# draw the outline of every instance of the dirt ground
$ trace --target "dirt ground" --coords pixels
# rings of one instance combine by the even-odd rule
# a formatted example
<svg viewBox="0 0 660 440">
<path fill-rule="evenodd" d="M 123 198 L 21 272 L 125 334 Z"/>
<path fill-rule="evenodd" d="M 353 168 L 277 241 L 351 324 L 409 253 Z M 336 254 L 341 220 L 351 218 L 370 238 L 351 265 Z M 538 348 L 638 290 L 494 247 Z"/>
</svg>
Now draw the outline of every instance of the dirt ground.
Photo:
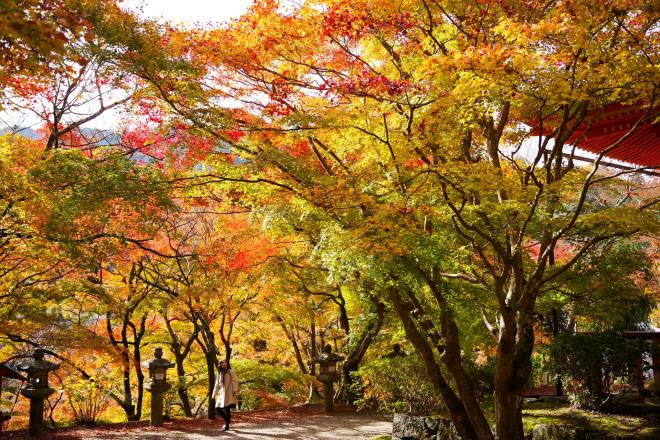
<svg viewBox="0 0 660 440">
<path fill-rule="evenodd" d="M 219 420 L 189 419 L 166 422 L 162 428 L 151 427 L 145 422 L 104 425 L 87 428 L 83 427 L 44 432 L 42 439 L 65 440 L 103 440 L 107 439 L 122 440 L 201 440 L 221 438 L 259 440 L 263 439 L 328 440 L 366 440 L 385 435 L 391 434 L 392 427 L 391 418 L 372 413 L 357 413 L 348 409 L 339 409 L 336 413 L 328 415 L 324 414 L 316 408 L 302 408 L 276 411 L 260 411 L 241 413 L 236 413 L 233 418 L 232 429 L 226 433 L 221 431 L 222 424 Z M 2 440 L 28 439 L 25 431 L 14 431 L 2 434 Z"/>
</svg>

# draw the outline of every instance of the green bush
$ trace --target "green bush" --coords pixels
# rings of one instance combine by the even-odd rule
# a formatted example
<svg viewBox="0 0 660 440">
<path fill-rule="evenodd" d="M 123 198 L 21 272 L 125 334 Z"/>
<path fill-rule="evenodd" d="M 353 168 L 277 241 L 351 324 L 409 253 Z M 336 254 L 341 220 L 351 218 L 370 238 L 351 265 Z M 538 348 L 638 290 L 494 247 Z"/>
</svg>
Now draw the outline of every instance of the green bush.
<svg viewBox="0 0 660 440">
<path fill-rule="evenodd" d="M 236 373 L 240 383 L 238 400 L 241 409 L 253 409 L 284 405 L 304 401 L 307 396 L 307 389 L 306 384 L 310 380 L 295 369 L 286 366 L 266 364 L 253 360 L 237 360 L 232 362 L 232 367 Z"/>
<path fill-rule="evenodd" d="M 496 357 L 492 356 L 488 356 L 486 362 L 482 364 L 477 364 L 471 361 L 467 360 L 464 362 L 464 366 L 473 383 L 476 392 L 481 395 L 488 395 L 492 394 L 494 390 Z"/>
<path fill-rule="evenodd" d="M 415 355 L 379 359 L 365 364 L 355 374 L 357 379 L 355 385 L 363 390 L 363 397 L 356 402 L 359 408 L 370 407 L 375 407 L 382 411 L 391 412 L 405 412 L 413 414 L 430 414 L 441 412 L 444 408 L 440 397 L 428 379 L 421 359 Z"/>
<path fill-rule="evenodd" d="M 642 341 L 626 339 L 622 335 L 612 332 L 600 333 L 566 333 L 554 338 L 552 342 L 543 348 L 541 352 L 546 358 L 545 366 L 548 371 L 569 381 L 567 388 L 569 397 L 574 405 L 581 408 L 598 409 L 605 403 L 615 381 L 620 380 L 628 380 L 629 372 L 637 360 L 641 358 L 643 353 L 651 350 L 650 345 Z"/>
</svg>

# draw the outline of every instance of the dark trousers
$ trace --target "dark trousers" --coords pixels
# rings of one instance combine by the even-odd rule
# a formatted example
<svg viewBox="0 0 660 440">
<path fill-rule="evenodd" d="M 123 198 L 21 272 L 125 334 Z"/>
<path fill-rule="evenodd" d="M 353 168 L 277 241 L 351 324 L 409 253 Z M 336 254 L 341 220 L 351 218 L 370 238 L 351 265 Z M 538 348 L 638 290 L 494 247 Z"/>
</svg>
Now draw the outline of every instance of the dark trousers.
<svg viewBox="0 0 660 440">
<path fill-rule="evenodd" d="M 217 414 L 221 416 L 225 422 L 226 426 L 230 424 L 231 416 L 231 405 L 223 408 L 217 407 L 216 410 Z"/>
</svg>

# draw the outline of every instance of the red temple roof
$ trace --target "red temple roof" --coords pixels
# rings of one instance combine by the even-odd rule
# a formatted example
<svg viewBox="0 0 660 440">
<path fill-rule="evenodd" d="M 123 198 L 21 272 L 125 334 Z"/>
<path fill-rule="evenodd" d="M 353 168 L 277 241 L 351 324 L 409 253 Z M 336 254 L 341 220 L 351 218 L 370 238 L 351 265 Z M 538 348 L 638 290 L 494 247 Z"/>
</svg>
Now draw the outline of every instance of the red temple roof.
<svg viewBox="0 0 660 440">
<path fill-rule="evenodd" d="M 646 110 L 640 107 L 618 105 L 614 104 L 598 111 L 591 113 L 569 138 L 566 143 L 572 145 L 576 144 L 581 149 L 596 154 L 611 146 L 629 131 L 635 124 L 639 120 L 645 116 Z M 660 167 L 660 123 L 655 123 L 651 121 L 639 125 L 632 135 L 626 139 L 617 147 L 605 154 L 606 157 L 645 167 Z M 543 135 L 549 134 L 550 130 L 544 130 Z"/>
</svg>

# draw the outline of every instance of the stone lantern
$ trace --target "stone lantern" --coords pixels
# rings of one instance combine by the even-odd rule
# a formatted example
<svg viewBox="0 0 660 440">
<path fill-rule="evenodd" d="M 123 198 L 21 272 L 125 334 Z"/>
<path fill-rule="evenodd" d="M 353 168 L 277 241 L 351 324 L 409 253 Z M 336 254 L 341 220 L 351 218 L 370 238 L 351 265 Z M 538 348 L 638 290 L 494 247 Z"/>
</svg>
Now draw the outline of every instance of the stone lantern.
<svg viewBox="0 0 660 440">
<path fill-rule="evenodd" d="M 332 353 L 332 348 L 330 344 L 326 344 L 321 355 L 313 358 L 313 361 L 319 364 L 319 373 L 316 377 L 324 386 L 324 412 L 333 412 L 333 398 L 334 394 L 333 387 L 333 383 L 339 381 L 340 377 L 337 368 L 337 362 L 344 360 L 345 357 Z"/>
<path fill-rule="evenodd" d="M 31 359 L 25 364 L 19 366 L 18 369 L 26 373 L 27 377 L 27 385 L 21 392 L 22 395 L 30 399 L 29 422 L 29 434 L 32 436 L 38 436 L 43 428 L 44 399 L 51 395 L 55 390 L 50 388 L 48 378 L 49 372 L 54 371 L 60 368 L 59 364 L 53 363 L 44 359 L 45 350 L 38 348 L 34 352 Z"/>
<path fill-rule="evenodd" d="M 151 401 L 151 409 L 150 424 L 153 426 L 161 426 L 163 422 L 163 394 L 172 387 L 167 381 L 167 369 L 172 368 L 175 364 L 167 360 L 162 358 L 163 350 L 158 346 L 154 351 L 154 358 L 142 363 L 142 368 L 148 369 L 149 375 L 149 381 L 144 388 L 152 394 Z"/>
</svg>

